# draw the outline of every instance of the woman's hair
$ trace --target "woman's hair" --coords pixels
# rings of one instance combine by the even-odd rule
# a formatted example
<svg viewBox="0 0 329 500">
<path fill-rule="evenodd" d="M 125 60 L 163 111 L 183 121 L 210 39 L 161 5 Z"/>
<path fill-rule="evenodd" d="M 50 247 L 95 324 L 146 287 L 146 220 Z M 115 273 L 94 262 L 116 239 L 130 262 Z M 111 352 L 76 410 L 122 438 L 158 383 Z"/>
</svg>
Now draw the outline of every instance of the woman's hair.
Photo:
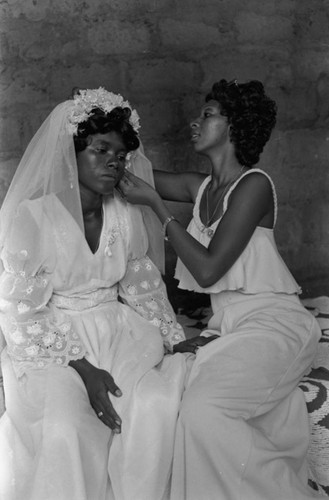
<svg viewBox="0 0 329 500">
<path fill-rule="evenodd" d="M 214 100 L 218 101 L 222 115 L 227 117 L 230 128 L 230 137 L 235 149 L 236 156 L 240 164 L 251 167 L 257 163 L 265 145 L 269 139 L 273 128 L 276 122 L 276 116 L 277 108 L 276 103 L 265 94 L 263 84 L 259 81 L 254 80 L 243 84 L 238 84 L 235 80 L 230 83 L 223 79 L 214 84 L 211 91 L 206 97 L 205 101 Z"/>
<path fill-rule="evenodd" d="M 105 134 L 113 131 L 119 134 L 122 138 L 124 144 L 128 151 L 136 150 L 139 146 L 139 141 L 137 133 L 129 122 L 129 118 L 131 115 L 131 110 L 128 108 L 115 107 L 109 114 L 98 108 L 94 108 L 90 117 L 86 121 L 79 124 L 77 132 L 77 135 L 74 135 L 74 144 L 76 153 L 84 150 L 89 145 L 88 136 L 96 134 Z"/>
</svg>

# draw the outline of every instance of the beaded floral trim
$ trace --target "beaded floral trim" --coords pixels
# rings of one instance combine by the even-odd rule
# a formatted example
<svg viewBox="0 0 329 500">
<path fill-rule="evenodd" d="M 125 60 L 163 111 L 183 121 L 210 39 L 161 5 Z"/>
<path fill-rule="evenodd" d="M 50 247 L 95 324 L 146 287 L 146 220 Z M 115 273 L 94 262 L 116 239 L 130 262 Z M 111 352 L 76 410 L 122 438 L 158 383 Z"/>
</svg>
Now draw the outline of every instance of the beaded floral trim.
<svg viewBox="0 0 329 500">
<path fill-rule="evenodd" d="M 92 89 L 80 90 L 78 94 L 75 95 L 72 102 L 73 104 L 68 116 L 68 131 L 74 135 L 77 135 L 78 125 L 86 120 L 91 116 L 93 108 L 98 108 L 106 113 L 110 113 L 114 108 L 119 107 L 123 108 L 127 107 L 131 110 L 131 114 L 129 121 L 136 132 L 140 129 L 139 116 L 134 108 L 133 110 L 128 101 L 125 101 L 121 95 L 112 93 L 101 87 L 97 89 Z"/>
</svg>

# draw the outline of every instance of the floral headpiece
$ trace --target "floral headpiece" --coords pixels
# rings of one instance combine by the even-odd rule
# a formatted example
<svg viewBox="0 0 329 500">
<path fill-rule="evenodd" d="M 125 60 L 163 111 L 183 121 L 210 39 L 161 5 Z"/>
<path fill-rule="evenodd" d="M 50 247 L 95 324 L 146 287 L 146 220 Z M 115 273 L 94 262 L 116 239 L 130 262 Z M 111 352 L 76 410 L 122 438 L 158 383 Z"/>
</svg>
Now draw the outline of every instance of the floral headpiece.
<svg viewBox="0 0 329 500">
<path fill-rule="evenodd" d="M 128 121 L 136 132 L 140 129 L 139 116 L 136 111 L 130 106 L 129 102 L 124 100 L 120 94 L 115 94 L 106 90 L 102 87 L 97 88 L 99 89 L 94 89 L 80 90 L 79 93 L 74 96 L 72 109 L 70 111 L 68 117 L 68 131 L 74 135 L 77 135 L 78 125 L 88 119 L 92 114 L 92 110 L 97 107 L 106 113 L 110 113 L 115 107 L 128 108 L 131 110 L 131 115 Z"/>
</svg>

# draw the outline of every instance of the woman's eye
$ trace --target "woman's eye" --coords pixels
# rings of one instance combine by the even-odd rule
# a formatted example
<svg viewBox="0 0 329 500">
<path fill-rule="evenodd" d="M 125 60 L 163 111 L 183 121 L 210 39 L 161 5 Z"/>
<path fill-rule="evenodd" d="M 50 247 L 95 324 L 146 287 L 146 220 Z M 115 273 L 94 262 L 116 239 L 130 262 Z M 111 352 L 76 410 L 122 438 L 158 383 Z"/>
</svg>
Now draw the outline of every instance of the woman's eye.
<svg viewBox="0 0 329 500">
<path fill-rule="evenodd" d="M 126 156 L 118 156 L 118 160 L 121 161 L 126 161 Z"/>
<path fill-rule="evenodd" d="M 212 113 L 206 112 L 204 113 L 204 117 L 206 117 L 206 118 L 212 115 L 210 114 Z"/>
<path fill-rule="evenodd" d="M 97 148 L 94 150 L 98 153 L 103 155 L 107 153 L 107 150 L 102 148 Z"/>
</svg>

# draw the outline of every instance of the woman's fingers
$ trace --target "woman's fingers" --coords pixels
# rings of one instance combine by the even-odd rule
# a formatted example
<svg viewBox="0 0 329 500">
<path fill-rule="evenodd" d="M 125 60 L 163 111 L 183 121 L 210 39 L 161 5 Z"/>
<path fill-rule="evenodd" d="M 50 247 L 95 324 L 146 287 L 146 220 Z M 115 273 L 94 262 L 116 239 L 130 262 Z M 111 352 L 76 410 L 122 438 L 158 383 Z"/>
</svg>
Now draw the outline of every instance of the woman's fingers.
<svg viewBox="0 0 329 500">
<path fill-rule="evenodd" d="M 184 346 L 182 346 L 182 351 L 180 352 L 188 352 L 195 353 L 198 347 L 196 344 L 188 343 Z"/>
<path fill-rule="evenodd" d="M 138 177 L 128 170 L 125 170 L 124 174 L 123 178 L 124 177 L 129 180 L 133 182 L 134 180 L 138 180 L 140 178 Z"/>
<path fill-rule="evenodd" d="M 122 393 L 120 389 L 115 383 L 113 378 L 108 372 L 106 377 L 105 382 L 107 389 L 110 392 L 117 397 L 123 396 L 122 395 Z"/>
<path fill-rule="evenodd" d="M 121 419 L 114 409 L 109 397 L 109 393 L 110 393 L 118 397 L 122 395 L 121 391 L 114 381 L 112 376 L 105 370 L 95 368 L 93 373 L 90 376 L 86 385 L 91 404 L 100 420 L 109 427 L 116 433 L 121 433 Z"/>
<path fill-rule="evenodd" d="M 196 344 L 191 341 L 187 340 L 188 341 L 183 341 L 179 343 L 174 346 L 174 352 L 178 352 L 182 353 L 187 352 L 195 353 L 198 347 Z"/>
<path fill-rule="evenodd" d="M 121 181 L 116 185 L 116 189 L 120 196 L 124 199 L 125 199 L 125 195 L 121 188 L 120 183 Z"/>
<path fill-rule="evenodd" d="M 197 349 L 205 345 L 219 337 L 220 336 L 215 334 L 208 337 L 198 336 L 192 338 L 181 342 L 175 345 L 173 350 L 175 351 L 173 352 L 187 352 L 196 353 Z"/>
<path fill-rule="evenodd" d="M 96 411 L 95 409 L 98 418 L 115 433 L 119 434 L 121 431 L 121 426 L 117 426 L 119 425 L 115 423 L 114 419 L 110 417 L 102 410 Z"/>
<path fill-rule="evenodd" d="M 199 346 L 201 346 L 205 345 L 213 340 L 214 340 L 220 336 L 215 334 L 208 337 L 202 336 L 198 336 L 191 339 L 191 341 L 195 344 Z"/>
<path fill-rule="evenodd" d="M 218 337 L 219 339 L 219 335 L 215 334 L 213 335 L 212 335 L 208 337 L 202 337 L 205 338 L 206 342 L 204 343 L 206 344 L 212 341 L 217 339 Z"/>
<path fill-rule="evenodd" d="M 125 197 L 126 197 L 129 190 L 131 186 L 129 179 L 124 176 L 123 176 L 119 183 L 117 184 L 117 188 L 122 196 Z"/>
<path fill-rule="evenodd" d="M 120 181 L 123 185 L 130 186 L 135 184 L 135 179 L 138 179 L 134 175 L 127 171 L 125 171 Z"/>
<path fill-rule="evenodd" d="M 122 423 L 121 419 L 114 409 L 112 404 L 107 393 L 106 391 L 99 393 L 95 407 L 99 410 L 96 412 L 98 417 L 116 433 L 121 433 L 121 427 Z"/>
</svg>

